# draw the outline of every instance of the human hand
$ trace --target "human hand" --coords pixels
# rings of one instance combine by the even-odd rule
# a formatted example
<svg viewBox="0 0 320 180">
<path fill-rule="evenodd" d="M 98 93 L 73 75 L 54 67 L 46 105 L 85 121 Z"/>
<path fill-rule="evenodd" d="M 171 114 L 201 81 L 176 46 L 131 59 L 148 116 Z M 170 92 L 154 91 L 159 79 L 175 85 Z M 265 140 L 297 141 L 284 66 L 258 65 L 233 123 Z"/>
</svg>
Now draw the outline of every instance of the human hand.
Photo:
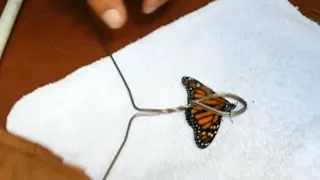
<svg viewBox="0 0 320 180">
<path fill-rule="evenodd" d="M 97 15 L 101 18 L 103 22 L 105 22 L 110 28 L 115 29 L 121 28 L 126 22 L 128 17 L 127 16 L 127 11 L 125 6 L 123 0 L 86 0 L 89 5 Z M 168 1 L 169 0 L 143 0 L 142 9 L 142 10 L 145 14 L 149 14 L 153 12 Z"/>
</svg>

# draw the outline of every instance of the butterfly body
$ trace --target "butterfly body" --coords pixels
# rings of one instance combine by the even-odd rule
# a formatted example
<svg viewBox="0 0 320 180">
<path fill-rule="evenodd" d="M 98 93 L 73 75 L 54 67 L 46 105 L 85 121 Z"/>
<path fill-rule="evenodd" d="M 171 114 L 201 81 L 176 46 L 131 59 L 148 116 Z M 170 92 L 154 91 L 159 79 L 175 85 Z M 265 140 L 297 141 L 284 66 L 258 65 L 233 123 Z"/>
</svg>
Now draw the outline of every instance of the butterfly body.
<svg viewBox="0 0 320 180">
<path fill-rule="evenodd" d="M 222 116 L 219 115 L 207 110 L 200 106 L 193 106 L 186 108 L 185 113 L 187 122 L 192 128 L 194 132 L 194 137 L 196 145 L 201 149 L 208 147 L 212 142 L 216 135 L 220 127 Z M 197 80 L 186 76 L 182 78 L 182 82 L 186 89 L 188 97 L 188 104 L 190 104 L 192 100 L 197 100 L 207 96 L 211 94 L 215 94 L 215 92 Z M 231 112 L 231 110 L 235 109 L 236 105 L 231 103 L 225 99 L 221 97 L 215 97 L 204 101 L 201 103 L 213 108 L 227 112 Z"/>
</svg>

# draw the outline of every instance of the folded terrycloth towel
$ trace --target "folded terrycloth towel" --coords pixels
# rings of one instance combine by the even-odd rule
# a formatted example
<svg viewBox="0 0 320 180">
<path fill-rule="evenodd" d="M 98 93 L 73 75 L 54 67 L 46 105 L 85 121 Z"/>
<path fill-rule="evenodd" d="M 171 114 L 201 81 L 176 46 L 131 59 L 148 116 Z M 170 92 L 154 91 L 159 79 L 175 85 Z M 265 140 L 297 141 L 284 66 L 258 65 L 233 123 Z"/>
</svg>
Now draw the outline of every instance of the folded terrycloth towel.
<svg viewBox="0 0 320 180">
<path fill-rule="evenodd" d="M 281 0 L 218 0 L 158 30 L 115 53 L 114 56 L 128 82 L 138 106 L 152 108 L 170 107 L 188 103 L 186 92 L 181 82 L 182 76 L 191 76 L 218 92 L 231 92 L 239 95 L 248 101 L 248 109 L 244 114 L 232 118 L 233 124 L 225 117 L 216 137 L 208 148 L 201 150 L 195 145 L 192 128 L 186 122 L 184 112 L 153 117 L 142 117 L 133 124 L 128 142 L 110 174 L 110 179 L 151 180 L 155 179 L 194 180 L 275 180 L 318 180 L 320 176 L 320 49 L 320 29 L 318 25 L 301 15 L 289 2 Z M 90 65 L 83 67 L 57 82 L 40 88 L 29 94 L 16 103 L 8 117 L 7 130 L 42 144 L 60 155 L 68 162 L 83 167 L 94 180 L 100 180 L 105 172 L 123 139 L 129 118 L 136 112 L 132 107 L 126 89 L 108 56 Z"/>
</svg>

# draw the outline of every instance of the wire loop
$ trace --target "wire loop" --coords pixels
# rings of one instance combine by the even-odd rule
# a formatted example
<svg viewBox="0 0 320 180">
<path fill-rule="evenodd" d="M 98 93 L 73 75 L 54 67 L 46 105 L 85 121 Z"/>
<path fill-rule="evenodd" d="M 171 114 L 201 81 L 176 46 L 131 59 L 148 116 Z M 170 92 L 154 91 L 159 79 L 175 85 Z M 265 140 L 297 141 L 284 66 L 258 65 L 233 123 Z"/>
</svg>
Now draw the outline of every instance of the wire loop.
<svg viewBox="0 0 320 180">
<path fill-rule="evenodd" d="M 222 93 L 217 93 L 209 95 L 198 100 L 191 101 L 191 105 L 198 106 L 199 106 L 205 109 L 221 116 L 236 116 L 241 114 L 245 112 L 247 108 L 247 104 L 246 101 L 237 95 L 236 94 L 228 93 L 220 92 Z M 232 98 L 236 100 L 242 104 L 243 106 L 240 110 L 228 112 L 226 112 L 216 109 L 210 107 L 202 103 L 204 101 L 215 97 L 227 97 Z"/>
</svg>

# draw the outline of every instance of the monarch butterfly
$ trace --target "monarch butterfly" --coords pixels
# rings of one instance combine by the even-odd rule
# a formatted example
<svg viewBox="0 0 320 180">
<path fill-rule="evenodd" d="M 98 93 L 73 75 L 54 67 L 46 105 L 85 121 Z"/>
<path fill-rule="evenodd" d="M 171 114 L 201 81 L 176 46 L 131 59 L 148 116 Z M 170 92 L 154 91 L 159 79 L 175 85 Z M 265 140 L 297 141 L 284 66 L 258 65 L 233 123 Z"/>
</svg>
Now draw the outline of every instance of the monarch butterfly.
<svg viewBox="0 0 320 180">
<path fill-rule="evenodd" d="M 194 139 L 197 146 L 201 149 L 203 149 L 209 146 L 215 137 L 220 127 L 221 121 L 222 116 L 206 110 L 200 106 L 193 106 L 186 108 L 185 113 L 186 119 L 188 123 L 192 128 L 194 132 Z M 188 97 L 188 104 L 190 104 L 192 100 L 197 100 L 209 95 L 216 93 L 215 92 L 197 80 L 190 77 L 182 77 L 182 82 L 186 89 Z M 221 97 L 216 97 L 203 101 L 202 103 L 208 106 L 222 111 L 231 112 L 231 110 L 235 109 L 236 105 L 231 103 L 225 99 Z"/>
</svg>

